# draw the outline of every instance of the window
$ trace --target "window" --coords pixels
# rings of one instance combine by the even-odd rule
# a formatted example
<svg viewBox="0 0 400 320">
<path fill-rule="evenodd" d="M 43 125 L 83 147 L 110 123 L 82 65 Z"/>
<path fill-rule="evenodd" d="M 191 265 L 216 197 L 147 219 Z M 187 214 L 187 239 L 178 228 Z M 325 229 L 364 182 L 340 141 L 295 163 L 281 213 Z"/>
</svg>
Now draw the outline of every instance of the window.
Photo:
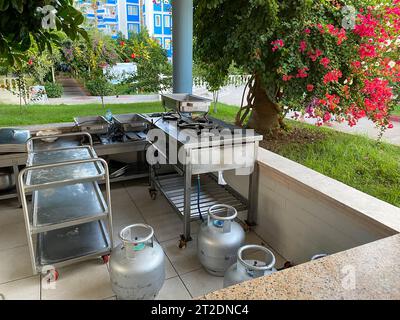
<svg viewBox="0 0 400 320">
<path fill-rule="evenodd" d="M 171 48 L 171 39 L 165 39 L 165 48 L 166 50 L 170 50 Z"/>
<path fill-rule="evenodd" d="M 127 14 L 129 15 L 133 15 L 135 16 L 139 15 L 138 8 L 138 6 L 130 5 L 127 6 L 127 12 L 128 10 Z"/>
<path fill-rule="evenodd" d="M 131 33 L 139 33 L 139 24 L 133 23 L 129 23 L 128 26 L 128 32 Z"/>
<path fill-rule="evenodd" d="M 164 18 L 164 27 L 166 28 L 170 28 L 171 26 L 171 16 L 169 15 L 165 15 Z"/>
<path fill-rule="evenodd" d="M 161 27 L 161 15 L 155 15 L 155 26 L 157 27 Z"/>
</svg>

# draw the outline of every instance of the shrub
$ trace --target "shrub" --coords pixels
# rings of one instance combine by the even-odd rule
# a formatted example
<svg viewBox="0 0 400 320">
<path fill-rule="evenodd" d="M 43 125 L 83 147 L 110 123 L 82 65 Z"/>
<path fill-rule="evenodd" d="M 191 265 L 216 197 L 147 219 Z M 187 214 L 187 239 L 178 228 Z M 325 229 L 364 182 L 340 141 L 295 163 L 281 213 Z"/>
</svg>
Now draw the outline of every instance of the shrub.
<svg viewBox="0 0 400 320">
<path fill-rule="evenodd" d="M 104 106 L 104 96 L 109 96 L 114 94 L 114 85 L 108 81 L 106 77 L 99 76 L 98 78 L 90 80 L 87 81 L 85 85 L 91 95 L 96 96 L 100 96 L 101 98 L 103 108 Z"/>
<path fill-rule="evenodd" d="M 45 88 L 48 98 L 59 98 L 61 97 L 63 93 L 63 89 L 62 85 L 58 83 L 48 82 L 46 83 L 45 84 Z"/>
</svg>

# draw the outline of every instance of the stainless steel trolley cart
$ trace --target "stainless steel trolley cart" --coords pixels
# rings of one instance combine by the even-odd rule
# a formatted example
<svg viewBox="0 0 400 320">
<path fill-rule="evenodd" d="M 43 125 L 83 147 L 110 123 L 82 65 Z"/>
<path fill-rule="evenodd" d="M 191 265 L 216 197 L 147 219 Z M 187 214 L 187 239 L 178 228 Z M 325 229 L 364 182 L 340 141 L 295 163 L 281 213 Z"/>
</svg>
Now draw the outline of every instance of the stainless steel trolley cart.
<svg viewBox="0 0 400 320">
<path fill-rule="evenodd" d="M 108 167 L 106 161 L 96 156 L 90 134 L 83 132 L 51 136 L 71 142 L 64 143 L 57 143 L 58 147 L 51 143 L 38 150 L 34 148 L 35 140 L 47 138 L 48 137 L 31 137 L 27 142 L 28 159 L 26 168 L 21 171 L 18 177 L 18 181 L 24 215 L 25 222 L 33 273 L 46 273 L 60 267 L 95 257 L 102 257 L 106 263 L 113 244 L 110 186 Z M 77 145 L 76 141 L 69 140 L 78 136 L 88 137 L 89 145 Z M 98 185 L 100 181 L 105 182 L 106 194 L 105 200 Z M 27 193 L 32 193 L 32 203 L 28 206 Z M 33 247 L 36 240 L 36 248 Z M 59 273 L 55 272 L 56 278 Z"/>
</svg>

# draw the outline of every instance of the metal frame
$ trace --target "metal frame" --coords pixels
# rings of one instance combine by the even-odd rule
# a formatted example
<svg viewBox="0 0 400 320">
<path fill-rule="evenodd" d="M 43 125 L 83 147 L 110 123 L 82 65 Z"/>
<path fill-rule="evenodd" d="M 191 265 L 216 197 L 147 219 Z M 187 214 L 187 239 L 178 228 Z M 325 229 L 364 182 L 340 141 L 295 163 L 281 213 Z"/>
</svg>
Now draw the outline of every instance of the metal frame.
<svg viewBox="0 0 400 320">
<path fill-rule="evenodd" d="M 103 249 L 84 255 L 78 254 L 74 257 L 63 260 L 63 259 L 52 265 L 54 267 L 60 267 L 97 256 L 101 256 L 111 252 L 113 241 L 111 198 L 109 172 L 107 163 L 104 159 L 98 158 L 94 152 L 91 159 L 77 160 L 29 166 L 21 170 L 18 176 L 18 187 L 20 195 L 24 217 L 32 268 L 34 274 L 48 270 L 45 265 L 40 265 L 40 253 L 41 248 L 38 240 L 36 253 L 33 244 L 33 235 L 44 236 L 46 232 L 55 232 L 62 229 L 98 221 L 99 225 L 99 231 L 103 236 L 107 249 Z M 94 188 L 97 189 L 99 205 L 107 210 L 98 215 L 88 216 L 83 216 L 79 218 L 60 222 L 48 225 L 42 228 L 37 228 L 34 224 L 35 219 L 34 215 L 38 213 L 35 201 L 36 201 L 37 192 L 44 189 L 53 188 L 69 185 L 75 185 L 81 183 L 90 183 L 94 183 Z M 102 168 L 102 174 L 91 177 L 79 178 L 34 185 L 28 185 L 26 180 L 29 173 L 38 170 L 48 170 L 52 168 L 60 168 L 75 165 L 83 165 L 88 163 L 92 163 L 97 166 Z M 106 198 L 104 200 L 99 188 L 97 181 L 104 181 L 106 188 Z M 32 204 L 32 222 L 27 199 L 27 192 L 33 191 Z M 91 136 L 86 133 L 71 133 L 73 134 L 57 135 L 61 137 L 79 135 Z M 32 159 L 35 153 L 32 145 L 28 150 L 30 151 L 28 158 Z M 103 220 L 107 221 L 108 228 L 104 228 Z M 61 150 L 56 148 L 54 149 L 46 150 L 46 152 Z M 30 139 L 26 144 L 33 144 L 32 141 L 37 139 Z M 92 145 L 92 141 L 90 136 L 89 140 Z M 37 137 L 40 139 L 47 137 Z M 60 148 L 64 150 L 69 148 Z"/>
</svg>

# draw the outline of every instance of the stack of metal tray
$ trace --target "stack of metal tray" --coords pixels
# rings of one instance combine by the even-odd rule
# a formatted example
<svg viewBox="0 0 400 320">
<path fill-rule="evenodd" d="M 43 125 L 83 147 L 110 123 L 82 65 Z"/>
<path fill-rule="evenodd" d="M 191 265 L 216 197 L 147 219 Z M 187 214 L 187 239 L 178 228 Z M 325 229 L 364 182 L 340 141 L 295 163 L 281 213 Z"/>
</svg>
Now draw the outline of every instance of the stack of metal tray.
<svg viewBox="0 0 400 320">
<path fill-rule="evenodd" d="M 139 132 L 144 131 L 148 128 L 148 124 L 144 118 L 137 114 L 121 114 L 117 115 L 114 115 L 113 118 L 114 120 L 124 133 L 125 132 Z"/>
</svg>

